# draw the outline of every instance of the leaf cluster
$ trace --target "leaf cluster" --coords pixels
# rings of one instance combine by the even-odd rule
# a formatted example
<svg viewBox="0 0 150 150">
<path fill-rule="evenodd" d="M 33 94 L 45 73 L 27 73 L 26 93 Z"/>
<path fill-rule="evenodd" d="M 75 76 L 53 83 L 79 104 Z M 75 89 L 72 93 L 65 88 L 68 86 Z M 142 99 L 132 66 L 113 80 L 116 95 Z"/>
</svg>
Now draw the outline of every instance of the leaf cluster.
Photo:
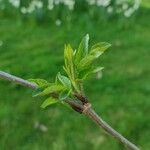
<svg viewBox="0 0 150 150">
<path fill-rule="evenodd" d="M 87 34 L 88 35 L 84 36 L 76 50 L 73 50 L 73 49 L 70 44 L 65 45 L 64 50 L 64 64 L 63 68 L 65 72 L 65 75 L 63 75 L 59 72 L 56 76 L 55 82 L 53 83 L 49 83 L 48 81 L 41 79 L 30 79 L 29 81 L 36 83 L 39 87 L 34 94 L 34 96 L 47 96 L 46 100 L 42 103 L 41 107 L 44 108 L 50 105 L 58 102 L 62 102 L 69 97 L 74 97 L 75 94 L 82 94 L 82 90 L 81 88 L 84 80 L 85 80 L 90 76 L 102 70 L 104 68 L 100 66 L 96 66 L 95 61 L 112 45 L 108 44 L 110 43 L 102 42 L 95 44 L 90 48 L 89 47 L 89 35 Z"/>
</svg>

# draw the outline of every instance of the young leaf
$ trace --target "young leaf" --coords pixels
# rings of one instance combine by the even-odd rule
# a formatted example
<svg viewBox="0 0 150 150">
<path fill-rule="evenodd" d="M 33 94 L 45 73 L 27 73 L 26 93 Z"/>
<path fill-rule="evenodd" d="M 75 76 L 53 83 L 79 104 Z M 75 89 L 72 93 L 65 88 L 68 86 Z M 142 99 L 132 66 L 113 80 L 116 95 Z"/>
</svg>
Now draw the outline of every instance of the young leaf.
<svg viewBox="0 0 150 150">
<path fill-rule="evenodd" d="M 47 95 L 51 93 L 58 92 L 65 90 L 67 89 L 63 86 L 61 85 L 59 85 L 54 84 L 46 88 L 41 92 L 35 95 L 36 96 L 43 96 Z"/>
<path fill-rule="evenodd" d="M 95 68 L 92 66 L 87 69 L 81 71 L 79 75 L 79 79 L 84 80 L 91 76 L 93 74 L 95 74 L 99 72 L 103 69 L 105 68 L 103 67 L 99 67 Z"/>
<path fill-rule="evenodd" d="M 94 56 L 89 54 L 90 55 L 88 55 L 81 60 L 78 66 L 78 71 L 81 71 L 86 69 L 91 68 L 91 65 L 95 59 L 95 57 Z"/>
<path fill-rule="evenodd" d="M 32 94 L 33 97 L 36 97 L 40 95 L 44 89 L 40 87 L 36 89 L 35 89 Z"/>
<path fill-rule="evenodd" d="M 86 69 L 80 72 L 79 77 L 78 81 L 79 80 L 84 80 L 88 78 L 91 73 L 91 68 L 87 69 Z"/>
<path fill-rule="evenodd" d="M 52 85 L 54 86 L 47 87 L 42 93 L 42 95 L 46 95 L 54 92 L 58 92 L 64 90 L 66 88 L 64 86 L 60 85 Z"/>
<path fill-rule="evenodd" d="M 71 92 L 71 89 L 70 91 L 66 90 L 66 91 L 61 92 L 59 96 L 60 101 L 61 100 L 65 100 L 68 96 L 69 98 L 69 96 Z"/>
<path fill-rule="evenodd" d="M 77 65 L 81 60 L 82 59 L 88 54 L 88 49 L 89 39 L 89 35 L 88 34 L 84 37 L 83 38 L 80 44 L 78 49 L 77 50 L 75 54 L 75 64 Z"/>
<path fill-rule="evenodd" d="M 103 43 L 94 44 L 96 45 L 92 46 L 92 48 L 89 54 L 82 59 L 79 64 L 77 68 L 79 70 L 77 71 L 82 71 L 86 69 L 90 69 L 93 62 L 95 60 L 109 47 L 110 47 L 110 44 L 109 43 L 101 42 Z"/>
<path fill-rule="evenodd" d="M 45 86 L 45 85 L 49 84 L 46 80 L 42 79 L 29 79 L 27 80 L 36 84 L 41 87 L 41 86 Z"/>
<path fill-rule="evenodd" d="M 48 98 L 42 103 L 41 108 L 45 108 L 50 105 L 57 103 L 59 101 L 57 99 L 50 97 Z"/>
<path fill-rule="evenodd" d="M 60 74 L 60 71 L 57 76 L 58 79 L 61 83 L 62 84 L 68 89 L 71 89 L 71 83 L 69 79 L 68 77 L 67 79 L 67 77 Z"/>
<path fill-rule="evenodd" d="M 65 46 L 64 53 L 65 67 L 64 67 L 67 74 L 71 80 L 74 80 L 74 70 L 73 55 L 73 50 L 70 45 L 66 45 L 68 46 Z"/>
<path fill-rule="evenodd" d="M 100 42 L 102 43 L 98 43 L 92 46 L 90 53 L 92 55 L 96 57 L 94 58 L 98 58 L 101 54 L 103 54 L 104 51 L 108 49 L 111 45 L 111 44 L 104 42 Z"/>
</svg>

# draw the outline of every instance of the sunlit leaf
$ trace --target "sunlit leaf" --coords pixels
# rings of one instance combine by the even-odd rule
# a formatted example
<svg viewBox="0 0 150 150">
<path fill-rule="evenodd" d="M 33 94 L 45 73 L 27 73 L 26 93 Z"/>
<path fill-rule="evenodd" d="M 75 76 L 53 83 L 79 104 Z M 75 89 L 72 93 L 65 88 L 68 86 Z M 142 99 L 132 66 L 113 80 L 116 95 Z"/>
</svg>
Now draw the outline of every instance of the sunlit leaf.
<svg viewBox="0 0 150 150">
<path fill-rule="evenodd" d="M 46 108 L 48 106 L 56 103 L 59 102 L 57 99 L 50 97 L 48 98 L 42 103 L 41 108 Z"/>
<path fill-rule="evenodd" d="M 68 78 L 65 76 L 60 74 L 60 71 L 57 76 L 59 81 L 66 87 L 69 89 L 71 88 L 71 83 L 69 79 L 70 78 Z"/>
<path fill-rule="evenodd" d="M 102 54 L 103 54 L 104 51 L 108 49 L 111 45 L 111 44 L 104 42 L 100 42 L 102 43 L 98 43 L 92 46 L 90 53 L 92 55 L 96 57 L 97 58 Z"/>
<path fill-rule="evenodd" d="M 89 35 L 88 34 L 84 37 L 83 38 L 80 44 L 78 49 L 77 50 L 75 54 L 75 64 L 77 65 L 81 60 L 82 59 L 88 54 L 88 49 L 89 39 Z"/>
<path fill-rule="evenodd" d="M 78 81 L 80 78 L 80 80 L 84 80 L 88 78 L 91 73 L 91 67 L 90 69 L 86 69 L 80 72 L 79 77 Z"/>
<path fill-rule="evenodd" d="M 42 95 L 46 95 L 50 93 L 57 92 L 61 91 L 65 89 L 64 86 L 60 85 L 54 85 L 49 87 L 48 87 L 45 89 L 44 90 L 42 93 Z"/>
<path fill-rule="evenodd" d="M 36 97 L 40 95 L 44 89 L 45 88 L 38 87 L 40 88 L 35 89 L 32 94 L 33 97 Z"/>
<path fill-rule="evenodd" d="M 47 95 L 51 93 L 58 92 L 62 91 L 66 89 L 64 86 L 60 85 L 58 85 L 54 84 L 46 88 L 41 92 L 35 95 L 36 96 L 42 96 Z"/>
<path fill-rule="evenodd" d="M 70 91 L 66 90 L 66 91 L 61 92 L 59 96 L 60 101 L 61 100 L 64 100 L 69 97 L 69 96 L 71 92 L 71 89 Z"/>
<path fill-rule="evenodd" d="M 70 45 L 65 45 L 64 53 L 64 57 L 65 65 L 64 67 L 66 72 L 69 77 L 69 79 L 70 77 L 72 81 L 74 78 L 74 70 L 73 55 L 73 50 Z"/>
<path fill-rule="evenodd" d="M 110 44 L 109 43 L 101 42 L 103 43 L 94 44 L 96 45 L 92 46 L 92 48 L 89 54 L 84 57 L 79 63 L 77 68 L 79 72 L 87 69 L 91 69 L 92 67 L 93 62 L 108 48 L 110 47 Z"/>
<path fill-rule="evenodd" d="M 92 66 L 90 66 L 95 59 L 96 58 L 92 55 L 87 55 L 87 56 L 83 58 L 80 62 L 78 66 L 78 70 L 81 71 L 91 67 Z"/>
<path fill-rule="evenodd" d="M 81 80 L 84 80 L 92 76 L 92 74 L 95 74 L 99 72 L 103 69 L 105 68 L 103 67 L 97 67 L 95 68 L 93 66 L 89 67 L 89 68 L 84 70 L 80 72 L 79 77 Z"/>
</svg>

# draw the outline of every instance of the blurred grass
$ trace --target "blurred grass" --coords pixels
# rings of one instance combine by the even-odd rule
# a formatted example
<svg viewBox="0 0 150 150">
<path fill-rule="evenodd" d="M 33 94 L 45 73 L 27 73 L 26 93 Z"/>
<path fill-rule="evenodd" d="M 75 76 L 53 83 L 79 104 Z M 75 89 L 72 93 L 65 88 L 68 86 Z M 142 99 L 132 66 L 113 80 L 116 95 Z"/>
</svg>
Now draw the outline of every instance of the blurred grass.
<svg viewBox="0 0 150 150">
<path fill-rule="evenodd" d="M 31 78 L 44 78 L 52 81 L 56 73 L 60 70 L 63 63 L 63 51 L 64 43 L 71 43 L 75 49 L 81 38 L 85 33 L 89 33 L 91 37 L 91 43 L 102 41 L 106 41 L 112 43 L 112 48 L 104 54 L 99 62 L 105 69 L 103 72 L 103 78 L 100 80 L 93 79 L 86 83 L 86 91 L 92 102 L 94 107 L 99 114 L 117 130 L 133 142 L 140 146 L 144 150 L 149 150 L 150 144 L 149 137 L 150 139 L 150 120 L 149 116 L 150 112 L 149 108 L 150 104 L 150 71 L 149 67 L 150 61 L 149 56 L 150 22 L 148 21 L 150 16 L 149 9 L 142 8 L 136 17 L 125 22 L 113 20 L 107 22 L 99 19 L 91 20 L 86 14 L 81 14 L 80 18 L 72 20 L 69 24 L 64 23 L 59 27 L 51 23 L 38 25 L 31 21 L 22 21 L 21 19 L 10 17 L 0 17 L 0 39 L 1 43 L 0 50 L 0 69 L 11 73 L 26 79 Z M 40 107 L 41 100 L 37 100 L 31 97 L 31 90 L 12 84 L 6 81 L 0 80 L 0 150 L 10 150 L 46 150 L 50 149 L 55 150 L 83 150 L 87 149 L 98 150 L 107 150 L 111 148 L 113 150 L 125 149 L 113 139 L 102 132 L 98 127 L 83 116 L 76 113 L 60 105 L 56 105 L 43 111 Z M 48 127 L 48 131 L 44 132 L 34 127 L 36 122 L 43 124 Z"/>
<path fill-rule="evenodd" d="M 149 0 L 142 0 L 142 4 L 141 2 L 142 6 L 149 8 L 150 8 L 150 4 Z"/>
</svg>

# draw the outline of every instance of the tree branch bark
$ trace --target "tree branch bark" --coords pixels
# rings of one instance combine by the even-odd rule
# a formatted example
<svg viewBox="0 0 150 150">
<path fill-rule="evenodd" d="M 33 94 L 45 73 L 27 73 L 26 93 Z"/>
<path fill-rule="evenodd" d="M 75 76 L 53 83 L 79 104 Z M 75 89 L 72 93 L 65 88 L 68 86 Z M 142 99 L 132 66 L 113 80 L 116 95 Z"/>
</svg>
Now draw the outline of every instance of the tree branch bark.
<svg viewBox="0 0 150 150">
<path fill-rule="evenodd" d="M 84 104 L 83 106 L 83 104 L 73 100 L 68 99 L 64 101 L 71 106 L 75 111 L 82 113 L 92 120 L 93 122 L 97 123 L 97 125 L 105 130 L 107 134 L 111 135 L 112 136 L 125 146 L 127 148 L 130 150 L 140 150 L 139 148 L 128 140 L 119 133 L 116 131 L 103 120 L 91 107 L 86 107 L 86 109 Z M 16 82 L 14 83 L 19 84 L 26 87 L 30 88 L 34 90 L 39 87 L 37 85 L 30 82 L 21 78 L 15 76 L 2 71 L 0 71 L 0 78 L 11 81 L 12 82 Z M 91 105 L 92 104 L 88 105 L 91 106 Z"/>
</svg>

